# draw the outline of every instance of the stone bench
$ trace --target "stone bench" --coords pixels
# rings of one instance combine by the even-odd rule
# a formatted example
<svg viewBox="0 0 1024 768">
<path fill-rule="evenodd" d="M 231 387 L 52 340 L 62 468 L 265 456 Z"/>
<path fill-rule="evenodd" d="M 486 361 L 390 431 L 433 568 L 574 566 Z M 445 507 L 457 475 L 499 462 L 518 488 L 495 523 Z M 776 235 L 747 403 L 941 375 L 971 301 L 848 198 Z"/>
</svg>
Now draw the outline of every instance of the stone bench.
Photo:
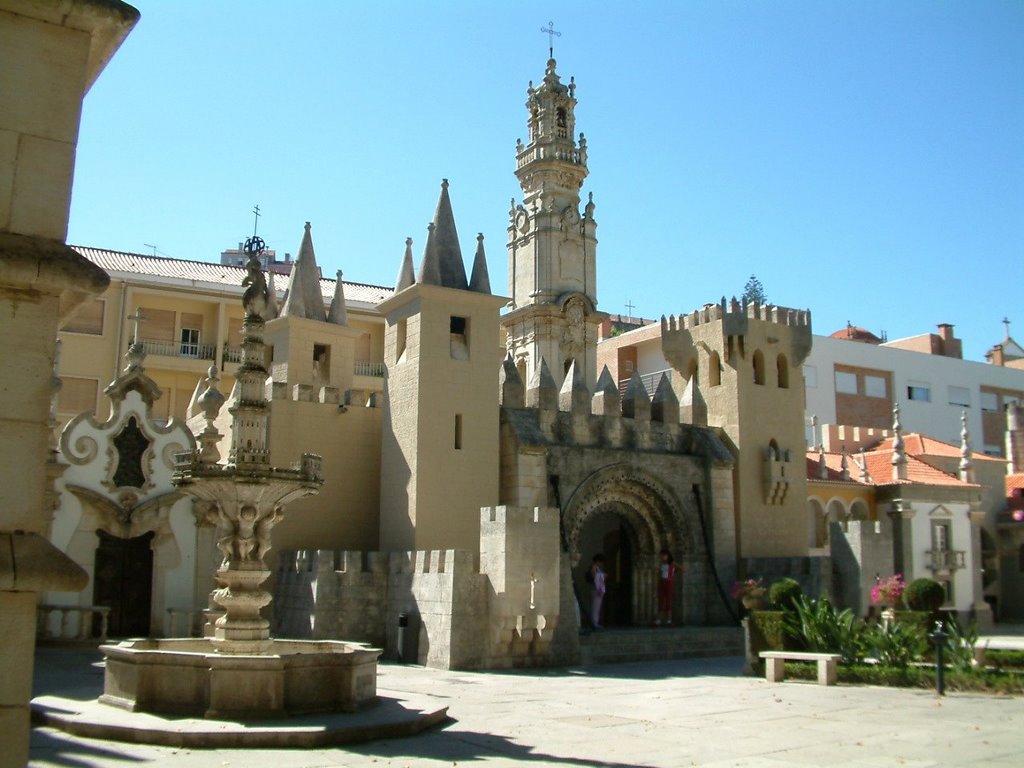
<svg viewBox="0 0 1024 768">
<path fill-rule="evenodd" d="M 760 658 L 765 659 L 766 671 L 766 681 L 771 682 L 781 682 L 785 679 L 784 664 L 785 660 L 796 661 L 813 661 L 817 663 L 818 684 L 827 686 L 836 684 L 838 663 L 841 658 L 841 654 L 785 651 L 764 651 L 759 653 Z"/>
</svg>

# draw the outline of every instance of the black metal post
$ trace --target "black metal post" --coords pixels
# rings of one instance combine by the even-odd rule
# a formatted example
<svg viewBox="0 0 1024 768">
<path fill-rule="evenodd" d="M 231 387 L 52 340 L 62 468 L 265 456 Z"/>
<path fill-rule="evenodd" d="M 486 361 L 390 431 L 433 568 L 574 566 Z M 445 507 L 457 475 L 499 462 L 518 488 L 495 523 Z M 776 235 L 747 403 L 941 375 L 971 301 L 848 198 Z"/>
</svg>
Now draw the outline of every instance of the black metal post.
<svg viewBox="0 0 1024 768">
<path fill-rule="evenodd" d="M 930 637 L 935 646 L 936 652 L 936 685 L 937 695 L 944 696 L 944 670 L 943 655 L 946 643 L 950 635 L 943 631 L 942 622 L 936 621 L 935 626 L 935 630 L 931 633 Z"/>
</svg>

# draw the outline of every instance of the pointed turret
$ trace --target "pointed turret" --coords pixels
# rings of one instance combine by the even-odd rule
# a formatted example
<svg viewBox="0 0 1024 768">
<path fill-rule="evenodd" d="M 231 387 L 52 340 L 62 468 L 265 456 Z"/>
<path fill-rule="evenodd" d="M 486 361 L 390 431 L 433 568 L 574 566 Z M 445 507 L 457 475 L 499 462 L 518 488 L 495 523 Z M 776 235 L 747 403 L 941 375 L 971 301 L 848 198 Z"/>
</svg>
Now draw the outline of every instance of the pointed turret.
<svg viewBox="0 0 1024 768">
<path fill-rule="evenodd" d="M 419 271 L 416 279 L 420 284 L 442 285 L 439 257 L 435 243 L 435 235 L 436 225 L 432 221 L 427 228 L 428 232 Z"/>
<path fill-rule="evenodd" d="M 683 422 L 697 426 L 708 426 L 708 409 L 707 404 L 698 385 L 696 376 L 692 376 L 684 390 L 681 402 L 681 414 Z"/>
<path fill-rule="evenodd" d="M 339 269 L 336 274 L 336 283 L 334 293 L 327 318 L 327 322 L 337 325 L 344 326 L 348 324 L 346 299 L 345 301 L 343 282 L 343 272 Z"/>
<path fill-rule="evenodd" d="M 421 282 L 430 283 L 450 288 L 465 290 L 469 287 L 462 258 L 455 221 L 448 192 L 448 180 L 443 178 L 441 192 L 430 231 L 419 278 Z"/>
<path fill-rule="evenodd" d="M 597 415 L 616 416 L 620 413 L 621 407 L 620 393 L 606 364 L 602 370 L 595 387 L 595 391 L 592 400 L 592 412 Z"/>
<path fill-rule="evenodd" d="M 672 387 L 670 378 L 667 373 L 663 373 L 661 377 L 653 398 L 651 408 L 651 417 L 653 421 L 669 424 L 679 424 L 680 418 L 680 406 L 679 401 Z"/>
<path fill-rule="evenodd" d="M 893 468 L 892 475 L 892 480 L 906 480 L 908 476 L 907 459 L 905 452 L 905 447 L 902 435 L 902 429 L 899 414 L 899 406 L 897 403 L 893 410 L 893 434 L 891 463 Z"/>
<path fill-rule="evenodd" d="M 575 414 L 590 414 L 590 393 L 586 385 L 582 367 L 574 360 L 570 365 L 559 393 L 559 407 L 561 411 L 571 412 Z"/>
<path fill-rule="evenodd" d="M 316 261 L 311 235 L 311 222 L 306 222 L 303 238 L 290 274 L 287 297 L 280 313 L 280 317 L 299 317 L 324 322 L 325 318 L 323 297 L 320 287 L 320 273 Z"/>
<path fill-rule="evenodd" d="M 482 233 L 478 233 L 477 238 L 477 248 L 472 269 L 469 287 L 470 290 L 488 294 L 491 293 L 487 264 L 483 245 L 484 237 Z"/>
<path fill-rule="evenodd" d="M 541 365 L 535 369 L 534 374 L 529 383 L 526 394 L 527 407 L 538 408 L 545 410 L 556 411 L 558 407 L 559 392 L 558 387 L 544 358 L 541 358 Z"/>
<path fill-rule="evenodd" d="M 500 404 L 504 407 L 521 408 L 525 407 L 525 388 L 511 353 L 509 353 L 503 361 L 499 375 Z"/>
<path fill-rule="evenodd" d="M 275 280 L 275 274 L 272 270 L 268 270 L 267 275 L 267 306 L 264 313 L 266 321 L 272 320 L 279 316 L 280 312 L 280 305 L 278 301 Z"/>
<path fill-rule="evenodd" d="M 409 287 L 415 283 L 415 276 L 413 264 L 412 247 L 413 241 L 411 237 L 407 237 L 405 243 L 406 247 L 396 284 L 396 293 Z"/>
<path fill-rule="evenodd" d="M 627 386 L 622 402 L 622 415 L 627 418 L 632 418 L 636 420 L 651 420 L 651 401 L 639 373 L 634 370 Z"/>
</svg>

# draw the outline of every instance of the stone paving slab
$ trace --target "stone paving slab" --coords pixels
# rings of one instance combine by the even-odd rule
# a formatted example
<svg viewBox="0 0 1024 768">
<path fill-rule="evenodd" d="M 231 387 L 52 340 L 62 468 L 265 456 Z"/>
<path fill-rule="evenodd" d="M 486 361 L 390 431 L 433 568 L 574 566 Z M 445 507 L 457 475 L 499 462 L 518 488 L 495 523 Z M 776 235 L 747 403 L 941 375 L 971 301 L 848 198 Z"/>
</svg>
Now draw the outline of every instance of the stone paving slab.
<svg viewBox="0 0 1024 768">
<path fill-rule="evenodd" d="M 348 747 L 305 750 L 180 749 L 85 739 L 41 727 L 33 731 L 32 766 L 176 766 L 249 766 L 257 764 L 284 768 L 414 766 L 544 766 L 629 768 L 698 766 L 800 766 L 821 765 L 864 768 L 1024 765 L 1024 702 L 1019 698 L 956 694 L 939 699 L 930 691 L 849 686 L 824 687 L 795 681 L 772 685 L 759 678 L 741 677 L 742 658 L 639 663 L 568 670 L 515 673 L 470 673 L 381 665 L 379 689 L 399 697 L 428 696 L 448 707 L 452 723 L 410 738 L 377 741 Z M 39 693 L 53 693 L 64 681 L 85 698 L 88 658 L 73 662 L 43 657 L 38 664 Z"/>
</svg>

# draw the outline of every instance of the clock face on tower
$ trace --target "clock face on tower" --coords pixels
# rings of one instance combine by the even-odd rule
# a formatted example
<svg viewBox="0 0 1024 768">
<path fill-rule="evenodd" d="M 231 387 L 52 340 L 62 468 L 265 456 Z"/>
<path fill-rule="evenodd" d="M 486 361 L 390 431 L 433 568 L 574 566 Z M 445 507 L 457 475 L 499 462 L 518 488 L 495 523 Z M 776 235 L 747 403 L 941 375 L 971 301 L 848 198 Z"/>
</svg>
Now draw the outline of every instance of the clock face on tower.
<svg viewBox="0 0 1024 768">
<path fill-rule="evenodd" d="M 519 210 L 516 216 L 515 223 L 517 231 L 522 235 L 526 234 L 529 229 L 529 216 L 525 210 Z"/>
</svg>

